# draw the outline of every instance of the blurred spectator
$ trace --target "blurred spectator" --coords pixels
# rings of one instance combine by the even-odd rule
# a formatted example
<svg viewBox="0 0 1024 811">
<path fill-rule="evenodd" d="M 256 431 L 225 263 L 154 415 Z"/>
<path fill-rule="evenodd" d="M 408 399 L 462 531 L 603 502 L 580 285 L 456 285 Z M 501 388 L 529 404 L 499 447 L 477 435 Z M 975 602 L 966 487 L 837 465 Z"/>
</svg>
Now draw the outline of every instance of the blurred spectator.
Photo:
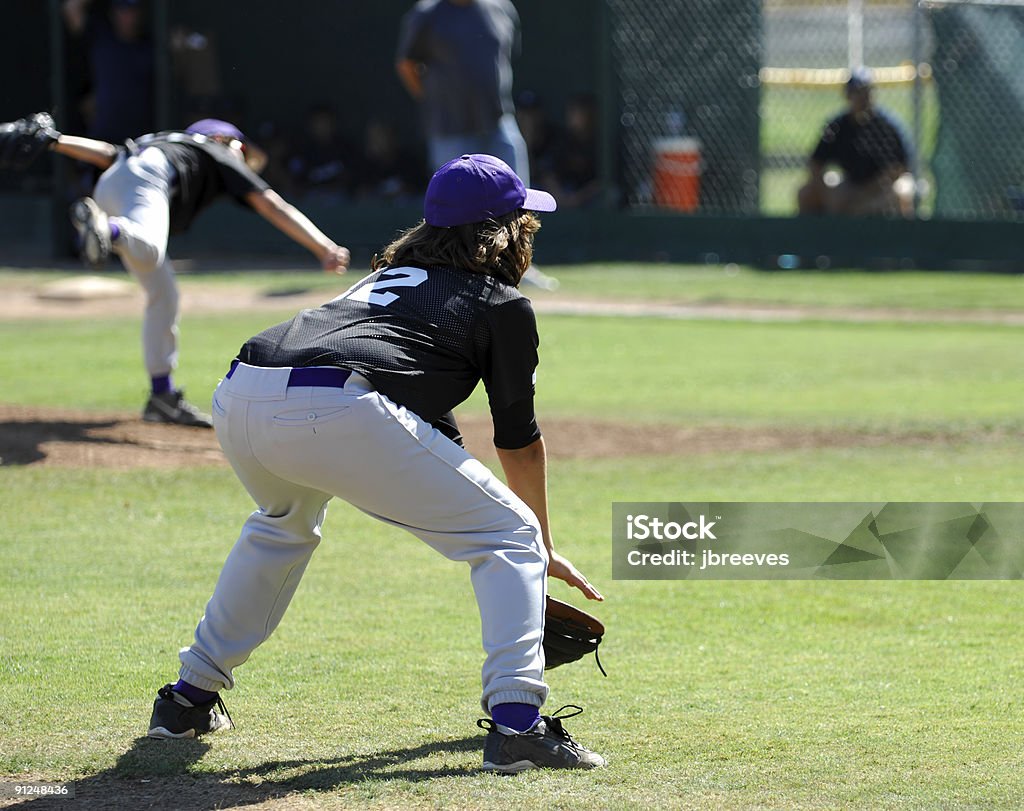
<svg viewBox="0 0 1024 811">
<path fill-rule="evenodd" d="M 587 206 L 599 197 L 601 190 L 598 169 L 597 105 L 594 97 L 589 94 L 578 94 L 569 99 L 565 111 L 564 133 L 559 139 L 553 155 L 552 169 L 546 181 L 546 189 L 554 195 L 560 207 L 571 208 Z"/>
<path fill-rule="evenodd" d="M 62 12 L 68 32 L 72 37 L 81 38 L 85 46 L 91 81 L 89 96 L 82 100 L 84 118 L 89 136 L 109 142 L 122 143 L 125 139 L 155 130 L 154 82 L 155 68 L 155 54 L 141 0 L 109 0 L 109 14 L 103 15 L 92 8 L 92 0 L 63 0 Z"/>
<path fill-rule="evenodd" d="M 848 109 L 828 123 L 809 161 L 809 180 L 798 190 L 798 205 L 800 214 L 813 214 L 913 216 L 914 181 L 908 173 L 910 148 L 901 127 L 892 116 L 872 103 L 873 82 L 869 71 L 860 68 L 853 71 L 845 87 Z M 842 171 L 842 178 L 834 182 L 826 170 L 829 164 L 836 164 Z"/>
<path fill-rule="evenodd" d="M 551 123 L 541 99 L 535 92 L 528 90 L 519 94 L 516 99 L 516 114 L 517 122 L 527 146 L 533 183 L 543 183 L 553 169 L 554 161 L 554 148 L 557 141 L 556 129 Z"/>
<path fill-rule="evenodd" d="M 297 193 L 301 195 L 314 195 L 330 201 L 340 201 L 349 196 L 352 190 L 354 179 L 352 155 L 353 150 L 340 134 L 335 111 L 329 105 L 316 105 L 310 109 L 306 121 L 306 129 L 288 163 L 289 173 Z"/>
<path fill-rule="evenodd" d="M 519 16 L 510 0 L 421 0 L 403 17 L 396 64 L 398 76 L 412 97 L 421 103 L 428 141 L 431 174 L 443 163 L 467 153 L 484 153 L 494 155 L 509 164 L 527 186 L 531 182 L 526 145 L 517 125 L 512 97 L 512 58 L 520 48 Z"/>
<path fill-rule="evenodd" d="M 519 15 L 510 0 L 421 0 L 403 17 L 396 61 L 396 73 L 411 96 L 422 104 L 428 140 L 431 174 L 441 165 L 464 154 L 484 153 L 498 157 L 512 168 L 527 187 L 530 183 L 530 166 L 526 143 L 518 128 L 512 96 L 512 58 L 520 49 Z M 545 289 L 557 289 L 558 282 L 531 265 L 522 282 Z"/>
<path fill-rule="evenodd" d="M 363 147 L 354 168 L 356 195 L 361 198 L 373 198 L 395 202 L 418 199 L 427 181 L 422 172 L 422 161 L 402 145 L 394 125 L 377 118 L 371 118 L 366 125 Z"/>
<path fill-rule="evenodd" d="M 219 58 L 215 35 L 211 32 L 198 31 L 183 25 L 177 25 L 170 31 L 170 51 L 172 56 L 173 88 L 178 95 L 180 108 L 186 112 L 180 117 L 189 122 L 212 116 L 235 117 L 222 108 L 226 106 Z"/>
<path fill-rule="evenodd" d="M 264 151 L 267 159 L 266 165 L 261 174 L 266 182 L 285 196 L 294 196 L 294 192 L 291 175 L 289 169 L 289 160 L 293 157 L 290 143 L 286 135 L 276 122 L 266 119 L 257 126 L 255 140 Z"/>
</svg>

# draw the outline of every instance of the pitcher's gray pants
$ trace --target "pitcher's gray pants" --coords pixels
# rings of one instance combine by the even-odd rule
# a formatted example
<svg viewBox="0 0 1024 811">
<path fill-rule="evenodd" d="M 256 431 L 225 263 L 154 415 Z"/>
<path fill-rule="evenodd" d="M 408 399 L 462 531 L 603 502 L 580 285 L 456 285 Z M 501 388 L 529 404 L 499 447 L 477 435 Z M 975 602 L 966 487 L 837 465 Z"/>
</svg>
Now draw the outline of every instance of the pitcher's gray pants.
<svg viewBox="0 0 1024 811">
<path fill-rule="evenodd" d="M 150 146 L 136 155 L 123 156 L 101 175 L 94 190 L 94 199 L 120 230 L 120 238 L 112 245 L 125 267 L 139 282 L 145 291 L 146 299 L 142 333 L 144 361 L 150 377 L 170 374 L 177 365 L 179 296 L 172 265 L 166 256 L 170 220 L 169 199 L 174 170 L 164 154 Z"/>
<path fill-rule="evenodd" d="M 379 520 L 407 530 L 450 559 L 468 563 L 481 617 L 484 651 L 482 704 L 486 713 L 496 703 L 517 702 L 541 706 L 547 696 L 542 645 L 547 559 L 535 514 L 482 464 L 414 414 L 376 392 L 362 376 L 353 373 L 343 388 L 288 387 L 289 368 L 269 369 L 239 364 L 230 378 L 222 381 L 213 397 L 214 428 L 226 456 L 257 505 L 227 559 L 191 646 L 181 651 L 181 678 L 200 689 L 216 691 L 234 686 L 233 672 L 277 627 L 320 540 L 327 502 L 336 495 Z M 336 542 L 364 544 L 338 529 Z"/>
</svg>

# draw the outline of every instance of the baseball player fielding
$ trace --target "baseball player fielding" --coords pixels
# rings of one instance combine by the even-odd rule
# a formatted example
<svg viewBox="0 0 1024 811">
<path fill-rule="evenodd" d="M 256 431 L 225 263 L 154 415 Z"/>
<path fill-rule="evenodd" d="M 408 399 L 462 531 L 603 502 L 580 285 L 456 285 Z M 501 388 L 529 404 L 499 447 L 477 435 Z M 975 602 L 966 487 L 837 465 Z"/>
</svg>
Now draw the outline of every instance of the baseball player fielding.
<svg viewBox="0 0 1024 811">
<path fill-rule="evenodd" d="M 548 693 L 543 644 L 547 576 L 560 578 L 594 601 L 604 599 L 573 564 L 554 549 L 548 514 L 545 445 L 533 411 L 538 339 L 533 309 L 517 288 L 531 261 L 539 211 L 555 211 L 554 198 L 527 188 L 502 160 L 478 153 L 451 160 L 436 172 L 425 195 L 425 219 L 385 248 L 372 273 L 333 300 L 251 337 L 230 362 L 213 398 L 213 422 L 225 455 L 258 508 L 242 526 L 190 646 L 181 652 L 180 680 L 158 690 L 148 734 L 158 738 L 190 737 L 231 726 L 219 692 L 234 685 L 234 672 L 278 625 L 320 540 L 329 501 L 338 497 L 379 520 L 407 530 L 447 558 L 468 564 L 480 614 L 483 646 L 482 695 L 485 770 L 511 773 L 533 768 L 587 769 L 605 765 L 605 760 L 570 737 L 562 722 L 583 710 L 540 714 Z M 482 379 L 489 399 L 495 443 L 507 486 L 464 449 L 452 409 L 468 397 Z"/>
</svg>

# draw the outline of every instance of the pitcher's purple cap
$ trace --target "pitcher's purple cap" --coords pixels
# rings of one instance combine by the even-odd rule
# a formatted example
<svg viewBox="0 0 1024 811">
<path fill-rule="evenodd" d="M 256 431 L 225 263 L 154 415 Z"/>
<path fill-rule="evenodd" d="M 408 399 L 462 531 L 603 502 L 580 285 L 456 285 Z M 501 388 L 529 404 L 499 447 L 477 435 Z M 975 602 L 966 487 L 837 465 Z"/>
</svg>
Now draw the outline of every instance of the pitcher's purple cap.
<svg viewBox="0 0 1024 811">
<path fill-rule="evenodd" d="M 237 139 L 244 142 L 246 139 L 242 132 L 235 126 L 223 120 L 209 118 L 197 121 L 190 125 L 185 131 L 194 134 L 200 134 L 209 137 L 220 136 Z"/>
<path fill-rule="evenodd" d="M 459 157 L 446 163 L 437 170 L 429 183 L 424 202 L 424 216 L 427 223 L 434 226 L 449 227 L 479 222 L 508 214 L 518 209 L 548 212 L 556 210 L 556 200 L 547 192 L 526 188 L 510 166 L 496 157 L 484 154 L 472 154 Z"/>
</svg>

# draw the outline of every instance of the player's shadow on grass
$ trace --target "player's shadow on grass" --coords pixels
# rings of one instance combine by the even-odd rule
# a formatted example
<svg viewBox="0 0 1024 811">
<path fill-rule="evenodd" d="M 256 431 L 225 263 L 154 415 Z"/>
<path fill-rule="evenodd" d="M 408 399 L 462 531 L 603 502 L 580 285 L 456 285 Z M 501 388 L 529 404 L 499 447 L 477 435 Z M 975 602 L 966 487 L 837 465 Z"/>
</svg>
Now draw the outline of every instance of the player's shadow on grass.
<svg viewBox="0 0 1024 811">
<path fill-rule="evenodd" d="M 260 765 L 231 772 L 232 777 L 244 780 L 256 779 L 262 786 L 272 783 L 292 791 L 322 790 L 327 791 L 349 783 L 360 783 L 370 780 L 396 780 L 418 782 L 437 778 L 479 774 L 479 763 L 469 766 L 448 765 L 441 767 L 415 766 L 416 761 L 438 754 L 456 754 L 482 751 L 483 738 L 478 735 L 460 739 L 434 742 L 417 746 L 313 761 L 295 760 L 268 761 Z"/>
<path fill-rule="evenodd" d="M 110 444 L 129 444 L 125 440 L 93 435 L 96 430 L 116 428 L 123 421 L 107 419 L 72 421 L 55 419 L 51 420 L 38 419 L 0 422 L 0 466 L 19 466 L 33 464 L 46 458 L 47 454 L 42 448 L 43 443 L 52 442 Z"/>
<path fill-rule="evenodd" d="M 421 782 L 438 778 L 478 775 L 483 738 L 479 735 L 460 739 L 439 741 L 415 746 L 315 760 L 272 760 L 248 768 L 193 772 L 191 768 L 204 757 L 213 745 L 204 740 L 161 741 L 138 737 L 112 768 L 90 776 L 72 780 L 75 788 L 75 800 L 43 796 L 20 805 L 40 811 L 52 808 L 173 808 L 177 811 L 253 805 L 285 797 L 298 792 L 329 792 L 347 786 L 379 781 Z M 460 755 L 477 752 L 472 765 L 417 765 L 417 761 L 437 755 Z"/>
</svg>

